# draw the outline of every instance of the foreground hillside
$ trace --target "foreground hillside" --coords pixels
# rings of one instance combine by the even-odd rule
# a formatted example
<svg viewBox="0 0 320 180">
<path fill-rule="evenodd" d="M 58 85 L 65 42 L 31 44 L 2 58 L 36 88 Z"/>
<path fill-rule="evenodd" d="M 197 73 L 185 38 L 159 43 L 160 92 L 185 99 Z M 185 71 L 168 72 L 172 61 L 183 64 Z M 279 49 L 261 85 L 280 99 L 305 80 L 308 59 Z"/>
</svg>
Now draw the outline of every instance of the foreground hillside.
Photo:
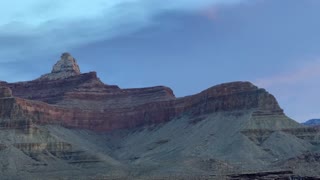
<svg viewBox="0 0 320 180">
<path fill-rule="evenodd" d="M 280 177 L 287 178 L 296 176 L 317 177 L 320 173 L 320 129 L 305 127 L 286 116 L 274 97 L 265 90 L 259 88 L 248 82 L 236 82 L 217 85 L 195 95 L 176 99 L 171 89 L 163 86 L 137 89 L 122 89 L 117 86 L 104 84 L 100 81 L 95 72 L 82 74 L 74 58 L 69 53 L 64 53 L 51 72 L 33 81 L 13 83 L 0 82 L 0 173 L 4 179 L 57 179 L 61 178 L 70 179 L 78 178 L 107 179 L 114 177 L 142 179 L 159 178 L 187 178 L 198 177 L 218 179 L 224 178 L 245 179 L 251 177 Z"/>
</svg>

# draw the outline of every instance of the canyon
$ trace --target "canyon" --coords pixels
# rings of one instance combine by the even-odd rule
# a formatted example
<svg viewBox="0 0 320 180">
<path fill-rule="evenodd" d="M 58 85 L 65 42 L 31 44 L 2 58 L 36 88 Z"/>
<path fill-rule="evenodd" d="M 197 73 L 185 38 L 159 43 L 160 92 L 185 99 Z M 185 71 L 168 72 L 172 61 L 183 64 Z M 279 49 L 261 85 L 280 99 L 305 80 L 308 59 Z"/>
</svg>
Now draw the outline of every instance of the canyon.
<svg viewBox="0 0 320 180">
<path fill-rule="evenodd" d="M 99 179 L 122 178 L 136 179 L 179 178 L 183 179 L 199 177 L 217 179 L 244 179 L 250 176 L 266 176 L 283 178 L 296 177 L 320 178 L 320 129 L 315 127 L 306 127 L 287 117 L 273 95 L 249 82 L 233 82 L 216 85 L 197 94 L 185 97 L 176 97 L 169 87 L 161 86 L 142 88 L 123 89 L 117 86 L 103 83 L 98 77 L 96 72 L 81 73 L 79 65 L 70 53 L 63 53 L 60 60 L 54 65 L 52 71 L 34 80 L 14 83 L 0 81 L 0 171 L 5 179 L 33 179 L 37 178 L 56 179 L 62 178 L 69 179 Z"/>
</svg>

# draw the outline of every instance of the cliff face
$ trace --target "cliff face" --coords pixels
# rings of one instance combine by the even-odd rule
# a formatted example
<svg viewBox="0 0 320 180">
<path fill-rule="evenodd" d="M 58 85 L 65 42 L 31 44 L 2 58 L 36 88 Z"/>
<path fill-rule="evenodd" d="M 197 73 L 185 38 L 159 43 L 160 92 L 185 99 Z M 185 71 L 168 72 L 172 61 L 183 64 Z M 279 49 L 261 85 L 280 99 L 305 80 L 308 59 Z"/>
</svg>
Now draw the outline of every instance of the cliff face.
<svg viewBox="0 0 320 180">
<path fill-rule="evenodd" d="M 249 110 L 254 111 L 257 115 L 276 114 L 283 115 L 283 111 L 279 106 L 274 97 L 263 89 L 260 89 L 248 82 L 237 82 L 224 84 L 213 87 L 195 95 L 182 98 L 175 98 L 172 90 L 166 87 L 157 87 L 137 89 L 121 89 L 116 86 L 111 86 L 105 85 L 97 78 L 95 73 L 89 73 L 61 80 L 44 81 L 38 80 L 27 82 L 8 84 L 4 84 L 11 88 L 14 96 L 20 98 L 13 98 L 10 102 L 6 102 L 5 107 L 11 106 L 19 107 L 10 111 L 11 116 L 23 115 L 36 123 L 47 124 L 61 124 L 67 127 L 82 128 L 90 129 L 100 131 L 108 131 L 116 129 L 124 129 L 167 122 L 183 114 L 189 114 L 193 117 L 205 116 L 210 113 Z"/>
<path fill-rule="evenodd" d="M 210 113 L 249 110 L 254 112 L 253 116 L 280 115 L 284 115 L 275 98 L 265 90 L 259 88 L 248 82 L 236 82 L 223 84 L 215 86 L 195 95 L 182 98 L 176 98 L 171 89 L 163 86 L 147 88 L 133 89 L 121 89 L 117 86 L 103 84 L 94 72 L 80 74 L 79 67 L 73 57 L 68 53 L 64 53 L 59 61 L 55 64 L 51 73 L 42 76 L 38 79 L 32 81 L 13 83 L 2 82 L 1 85 L 8 88 L 2 93 L 5 97 L 12 89 L 12 93 L 15 98 L 10 101 L 12 104 L 8 105 L 8 101 L 4 107 L 11 106 L 17 107 L 16 109 L 12 109 L 11 116 L 17 116 L 19 115 L 27 117 L 36 123 L 47 124 L 61 124 L 67 127 L 82 128 L 90 129 L 100 131 L 108 131 L 116 129 L 124 129 L 167 122 L 183 114 L 189 114 L 196 119 L 200 116 L 205 116 Z"/>
<path fill-rule="evenodd" d="M 173 92 L 170 88 L 162 86 L 131 89 L 122 89 L 117 86 L 104 84 L 97 76 L 95 72 L 81 74 L 74 58 L 69 53 L 64 53 L 61 58 L 54 66 L 52 72 L 32 81 L 14 83 L 0 82 L 0 161 L 0 172 L 4 177 L 22 179 L 26 176 L 43 178 L 45 174 L 55 179 L 67 177 L 73 180 L 76 173 L 82 178 L 90 179 L 94 178 L 103 179 L 105 174 L 119 174 L 130 179 L 132 175 L 160 176 L 173 174 L 196 175 L 229 174 L 239 174 L 234 176 L 241 178 L 264 176 L 266 174 L 274 177 L 274 167 L 281 168 L 285 167 L 298 172 L 311 172 L 317 175 L 319 170 L 318 166 L 310 166 L 307 171 L 299 169 L 294 169 L 294 162 L 303 160 L 305 167 L 309 165 L 305 159 L 294 159 L 308 152 L 308 157 L 318 158 L 320 146 L 320 131 L 316 128 L 308 128 L 301 125 L 286 116 L 273 95 L 249 82 L 234 82 L 217 85 L 194 95 L 180 98 L 176 98 Z M 258 172 L 266 170 L 270 172 L 240 175 L 243 171 Z M 291 176 L 292 171 L 284 176 Z M 100 173 L 103 177 L 95 177 Z"/>
</svg>

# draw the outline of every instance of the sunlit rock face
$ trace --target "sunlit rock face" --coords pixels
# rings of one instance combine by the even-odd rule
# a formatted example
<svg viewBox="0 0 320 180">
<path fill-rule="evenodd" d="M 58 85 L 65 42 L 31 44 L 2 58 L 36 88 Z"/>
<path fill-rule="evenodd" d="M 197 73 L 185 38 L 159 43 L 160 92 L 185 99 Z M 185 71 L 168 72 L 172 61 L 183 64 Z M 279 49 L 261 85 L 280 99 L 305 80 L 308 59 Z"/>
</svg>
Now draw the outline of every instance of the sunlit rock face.
<svg viewBox="0 0 320 180">
<path fill-rule="evenodd" d="M 40 79 L 45 80 L 45 79 L 50 80 L 54 80 L 65 79 L 73 76 L 80 75 L 80 69 L 75 59 L 68 53 L 64 53 L 61 55 L 61 59 L 54 65 L 52 70 L 51 73 L 41 76 Z"/>
</svg>

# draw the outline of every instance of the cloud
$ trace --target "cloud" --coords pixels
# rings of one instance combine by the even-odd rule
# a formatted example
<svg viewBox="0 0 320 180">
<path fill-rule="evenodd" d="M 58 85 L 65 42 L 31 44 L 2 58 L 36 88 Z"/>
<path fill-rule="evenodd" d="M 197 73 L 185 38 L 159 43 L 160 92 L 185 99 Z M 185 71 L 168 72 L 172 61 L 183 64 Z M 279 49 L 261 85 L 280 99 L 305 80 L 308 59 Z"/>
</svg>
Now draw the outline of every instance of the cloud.
<svg viewBox="0 0 320 180">
<path fill-rule="evenodd" d="M 201 15 L 205 17 L 210 20 L 215 21 L 218 17 L 218 8 L 215 6 L 210 6 L 212 7 L 208 7 L 201 11 L 200 14 Z"/>
<path fill-rule="evenodd" d="M 262 87 L 266 88 L 283 85 L 285 86 L 288 85 L 293 85 L 301 83 L 305 81 L 309 81 L 310 79 L 319 78 L 320 78 L 320 60 L 316 60 L 311 62 L 307 62 L 303 65 L 296 69 L 288 71 L 288 72 L 265 78 L 263 78 L 256 80 L 255 84 Z"/>
<path fill-rule="evenodd" d="M 221 4 L 232 4 L 240 2 L 242 0 L 174 0 L 176 1 L 168 0 L 94 0 L 89 1 L 81 0 L 71 0 L 67 1 L 57 0 L 53 1 L 49 0 L 31 0 L 25 1 L 11 0 L 1 4 L 0 11 L 0 45 L 1 49 L 0 56 L 0 62 L 21 61 L 28 54 L 39 52 L 45 53 L 46 52 L 61 51 L 84 44 L 106 39 L 136 31 L 141 28 L 155 24 L 154 17 L 166 11 L 196 11 L 203 8 Z"/>
</svg>

